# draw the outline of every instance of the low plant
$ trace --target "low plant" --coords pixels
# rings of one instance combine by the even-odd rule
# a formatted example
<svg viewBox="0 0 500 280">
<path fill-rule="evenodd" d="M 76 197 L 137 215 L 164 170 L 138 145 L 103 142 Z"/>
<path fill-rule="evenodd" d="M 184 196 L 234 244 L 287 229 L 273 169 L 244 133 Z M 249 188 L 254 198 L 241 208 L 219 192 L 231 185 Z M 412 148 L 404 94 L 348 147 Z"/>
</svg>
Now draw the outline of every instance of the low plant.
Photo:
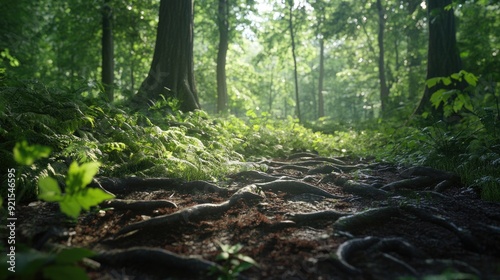
<svg viewBox="0 0 500 280">
<path fill-rule="evenodd" d="M 241 272 L 246 270 L 254 266 L 258 268 L 258 264 L 250 257 L 239 253 L 243 246 L 240 244 L 230 245 L 218 243 L 221 251 L 217 256 L 215 260 L 221 263 L 221 267 L 214 267 L 210 274 L 211 275 L 216 275 L 218 280 L 229 280 L 236 279 Z"/>
</svg>

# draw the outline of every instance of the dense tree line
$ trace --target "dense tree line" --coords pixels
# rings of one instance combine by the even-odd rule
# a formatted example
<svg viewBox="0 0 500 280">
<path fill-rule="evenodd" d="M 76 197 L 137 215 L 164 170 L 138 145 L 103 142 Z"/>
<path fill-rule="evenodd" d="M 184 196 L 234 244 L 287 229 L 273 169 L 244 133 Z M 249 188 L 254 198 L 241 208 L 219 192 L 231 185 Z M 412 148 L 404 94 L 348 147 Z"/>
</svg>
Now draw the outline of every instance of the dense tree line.
<svg viewBox="0 0 500 280">
<path fill-rule="evenodd" d="M 418 114 L 430 109 L 432 92 L 440 88 L 426 88 L 425 79 L 450 75 L 461 70 L 476 74 L 494 95 L 498 96 L 500 33 L 499 23 L 500 5 L 497 1 L 406 0 L 342 1 L 321 0 L 307 1 L 228 0 L 183 2 L 163 0 L 145 3 L 141 1 L 92 1 L 72 0 L 67 2 L 47 1 L 30 2 L 26 1 L 6 2 L 1 16 L 0 47 L 5 78 L 36 79 L 62 87 L 80 89 L 96 96 L 105 90 L 108 100 L 150 104 L 161 94 L 184 99 L 183 110 L 202 108 L 209 112 L 226 112 L 242 115 L 249 110 L 266 113 L 279 118 L 295 116 L 304 121 L 314 121 L 321 117 L 339 122 L 352 122 L 384 116 L 408 117 L 418 106 Z M 158 52 L 172 46 L 170 58 Z"/>
</svg>

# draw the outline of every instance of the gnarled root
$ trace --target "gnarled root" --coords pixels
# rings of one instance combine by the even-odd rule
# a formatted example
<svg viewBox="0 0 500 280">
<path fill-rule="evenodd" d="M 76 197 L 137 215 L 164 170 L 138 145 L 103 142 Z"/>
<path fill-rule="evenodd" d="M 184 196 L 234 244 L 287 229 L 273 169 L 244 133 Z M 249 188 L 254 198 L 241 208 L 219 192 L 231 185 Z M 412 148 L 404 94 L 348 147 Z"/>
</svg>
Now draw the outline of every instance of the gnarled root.
<svg viewBox="0 0 500 280">
<path fill-rule="evenodd" d="M 199 277 L 205 275 L 211 268 L 219 266 L 212 262 L 198 258 L 181 256 L 173 253 L 166 250 L 142 247 L 136 247 L 122 250 L 113 250 L 100 253 L 92 258 L 94 260 L 102 264 L 117 267 L 130 267 L 141 271 L 146 275 L 150 275 L 160 277 L 170 276 L 187 277 Z"/>
<path fill-rule="evenodd" d="M 120 230 L 115 236 L 118 236 L 126 234 L 136 230 L 140 230 L 160 226 L 177 224 L 181 222 L 197 221 L 206 218 L 211 215 L 220 215 L 229 209 L 240 200 L 244 200 L 247 203 L 255 199 L 259 200 L 263 199 L 263 195 L 257 191 L 255 186 L 248 186 L 241 189 L 230 197 L 230 199 L 220 204 L 214 204 L 210 203 L 197 205 L 183 209 L 174 213 L 155 217 L 150 219 L 128 225 Z"/>
<path fill-rule="evenodd" d="M 345 198 L 340 196 L 334 195 L 328 192 L 317 187 L 303 182 L 292 180 L 276 180 L 276 181 L 265 183 L 260 183 L 254 184 L 258 187 L 265 191 L 278 192 L 284 192 L 290 194 L 296 194 L 309 193 L 322 196 L 329 198 L 333 198 L 338 199 Z"/>
</svg>

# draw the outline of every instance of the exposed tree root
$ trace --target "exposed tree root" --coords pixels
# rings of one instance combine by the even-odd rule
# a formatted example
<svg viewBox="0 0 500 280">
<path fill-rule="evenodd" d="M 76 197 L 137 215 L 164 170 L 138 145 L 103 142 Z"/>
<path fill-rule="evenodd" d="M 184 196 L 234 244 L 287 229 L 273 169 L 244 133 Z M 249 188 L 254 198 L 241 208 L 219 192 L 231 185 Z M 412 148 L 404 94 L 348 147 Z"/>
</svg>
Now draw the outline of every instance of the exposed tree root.
<svg viewBox="0 0 500 280">
<path fill-rule="evenodd" d="M 482 252 L 483 250 L 479 245 L 477 241 L 468 230 L 466 230 L 457 226 L 452 222 L 449 221 L 444 218 L 433 215 L 419 208 L 412 206 L 409 205 L 405 206 L 401 206 L 401 209 L 421 219 L 421 220 L 429 222 L 445 228 L 455 234 L 461 241 L 465 248 L 477 252 Z"/>
<path fill-rule="evenodd" d="M 430 186 L 432 186 L 437 182 L 435 178 L 430 177 L 426 176 L 422 176 L 418 177 L 412 178 L 393 182 L 385 185 L 381 188 L 382 190 L 394 192 L 403 189 L 419 190 L 424 189 Z"/>
<path fill-rule="evenodd" d="M 386 198 L 391 195 L 390 194 L 390 193 L 384 190 L 378 189 L 369 185 L 358 183 L 354 181 L 350 180 L 346 180 L 348 181 L 339 181 L 341 186 L 342 190 L 348 193 L 356 195 L 363 197 L 378 199 Z"/>
<path fill-rule="evenodd" d="M 111 207 L 118 210 L 123 210 L 144 211 L 152 211 L 161 208 L 177 208 L 176 204 L 170 201 L 164 200 L 129 200 L 115 199 L 113 200 L 107 201 L 101 204 L 101 207 Z"/>
<path fill-rule="evenodd" d="M 317 167 L 316 167 L 309 170 L 307 172 L 308 175 L 321 174 L 329 174 L 333 172 L 341 172 L 341 169 L 332 165 L 322 165 Z"/>
<path fill-rule="evenodd" d="M 218 193 L 223 195 L 227 194 L 228 190 L 217 186 L 211 183 L 204 181 L 194 181 L 186 182 L 180 179 L 162 178 L 141 178 L 135 177 L 119 178 L 101 177 L 99 178 L 95 178 L 90 185 L 92 187 L 98 187 L 115 194 L 128 194 L 137 191 L 143 191 L 163 189 L 166 190 L 175 190 L 181 192 L 188 192 L 192 193 L 196 191 L 206 193 Z"/>
<path fill-rule="evenodd" d="M 404 257 L 412 259 L 425 257 L 422 253 L 409 243 L 401 238 L 379 238 L 371 236 L 363 238 L 356 238 L 346 241 L 340 245 L 336 252 L 337 258 L 344 267 L 344 270 L 352 274 L 360 274 L 361 270 L 350 264 L 349 260 L 352 256 L 361 251 L 367 256 L 370 252 L 374 252 L 395 253 Z M 416 270 L 405 262 L 389 254 L 383 254 L 393 262 L 401 266 L 406 270 L 413 274 L 416 274 Z"/>
<path fill-rule="evenodd" d="M 219 216 L 242 199 L 248 203 L 253 200 L 257 199 L 260 200 L 263 198 L 263 194 L 259 193 L 254 186 L 248 186 L 239 190 L 239 191 L 232 195 L 230 199 L 220 204 L 214 204 L 210 203 L 197 205 L 180 210 L 174 213 L 159 216 L 146 220 L 128 225 L 120 230 L 116 235 L 117 236 L 123 235 L 133 231 L 168 225 L 173 226 L 181 222 L 197 221 L 208 218 L 210 216 L 214 215 Z"/>
<path fill-rule="evenodd" d="M 274 170 L 282 171 L 283 170 L 293 170 L 301 172 L 306 173 L 308 172 L 310 168 L 307 167 L 294 164 L 288 164 L 275 168 Z"/>
<path fill-rule="evenodd" d="M 460 178 L 455 174 L 453 173 L 435 169 L 433 168 L 420 166 L 416 166 L 407 169 L 401 172 L 400 176 L 403 178 L 407 178 L 424 176 L 433 178 L 437 181 L 449 180 L 457 182 L 460 182 Z"/>
<path fill-rule="evenodd" d="M 315 186 L 303 182 L 292 180 L 276 180 L 276 181 L 265 183 L 256 183 L 255 185 L 265 191 L 278 192 L 284 192 L 290 194 L 295 194 L 310 193 L 322 196 L 329 198 L 341 199 L 345 197 L 343 197 L 332 194 Z"/>
<path fill-rule="evenodd" d="M 244 181 L 253 180 L 258 180 L 266 182 L 274 181 L 278 179 L 280 179 L 279 178 L 260 171 L 251 170 L 249 171 L 242 171 L 235 174 L 228 176 L 231 178 L 235 180 L 246 180 Z"/>
<path fill-rule="evenodd" d="M 354 214 L 342 217 L 337 220 L 334 224 L 334 228 L 341 231 L 356 232 L 363 230 L 367 227 L 377 225 L 381 225 L 386 222 L 391 218 L 402 217 L 402 211 L 397 207 L 387 206 L 389 207 L 374 208 Z"/>
<path fill-rule="evenodd" d="M 341 217 L 349 215 L 348 213 L 344 213 L 333 210 L 324 210 L 326 211 L 322 211 L 307 213 L 293 213 L 289 214 L 291 220 L 298 223 L 311 222 L 319 220 L 326 220 L 335 221 L 339 219 Z"/>
<path fill-rule="evenodd" d="M 381 240 L 375 237 L 370 236 L 363 238 L 357 238 L 349 240 L 341 244 L 336 251 L 336 255 L 340 263 L 343 267 L 345 271 L 351 274 L 360 274 L 361 270 L 353 266 L 349 262 L 349 258 L 353 256 L 356 252 L 367 249 L 375 244 Z"/>
<path fill-rule="evenodd" d="M 100 253 L 92 258 L 94 260 L 102 264 L 117 267 L 129 267 L 140 271 L 146 275 L 151 275 L 163 278 L 170 276 L 185 277 L 195 277 L 206 276 L 210 269 L 219 266 L 212 262 L 198 258 L 181 256 L 162 249 L 158 249 L 137 247 L 121 250 L 112 250 Z"/>
<path fill-rule="evenodd" d="M 92 187 L 99 187 L 105 190 L 115 194 L 126 194 L 131 193 L 137 191 L 142 191 L 162 189 L 173 189 L 177 188 L 184 183 L 181 179 L 161 178 L 141 178 L 135 177 L 119 178 L 101 177 L 99 178 L 95 178 L 89 186 Z"/>
<path fill-rule="evenodd" d="M 204 181 L 192 181 L 184 183 L 175 189 L 179 190 L 178 191 L 182 192 L 195 193 L 193 192 L 212 193 L 217 193 L 223 195 L 227 195 L 228 191 L 227 189 L 223 188 L 220 187 L 214 184 Z"/>
</svg>

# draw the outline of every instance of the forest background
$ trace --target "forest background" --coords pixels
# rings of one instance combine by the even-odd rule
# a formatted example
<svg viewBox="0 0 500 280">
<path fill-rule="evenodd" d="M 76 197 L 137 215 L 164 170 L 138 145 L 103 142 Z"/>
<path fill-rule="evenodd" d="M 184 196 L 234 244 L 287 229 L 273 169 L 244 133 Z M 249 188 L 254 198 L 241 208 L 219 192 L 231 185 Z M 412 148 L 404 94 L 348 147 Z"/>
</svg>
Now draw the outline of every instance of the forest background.
<svg viewBox="0 0 500 280">
<path fill-rule="evenodd" d="M 500 117 L 498 84 L 500 80 L 500 3 L 496 1 L 429 1 L 454 15 L 453 29 L 445 29 L 446 34 L 455 36 L 461 68 L 445 75 L 429 77 L 429 20 L 438 20 L 440 14 L 428 8 L 429 3 L 421 1 L 252 1 L 248 0 L 194 1 L 194 44 L 193 59 L 197 93 L 203 111 L 181 112 L 179 103 L 171 98 L 158 99 L 142 111 L 131 110 L 129 101 L 138 91 L 150 68 L 155 44 L 160 1 L 3 1 L 0 37 L 1 64 L 0 131 L 3 170 L 14 165 L 12 148 L 22 139 L 52 147 L 52 156 L 23 171 L 22 188 L 33 195 L 37 192 L 32 178 L 65 175 L 70 161 L 102 161 L 101 175 L 175 176 L 191 179 L 217 179 L 231 170 L 246 168 L 242 162 L 261 157 L 280 157 L 292 151 L 307 150 L 327 154 L 347 154 L 407 164 L 421 164 L 458 172 L 465 184 L 475 187 L 485 199 L 500 200 Z M 112 81 L 109 85 L 103 82 L 103 50 L 106 17 L 112 29 Z M 226 96 L 221 95 L 217 75 L 221 49 L 222 27 L 226 28 L 227 52 L 225 56 Z M 446 86 L 431 97 L 423 94 L 437 84 Z M 460 87 L 445 87 L 458 83 Z"/>
</svg>

